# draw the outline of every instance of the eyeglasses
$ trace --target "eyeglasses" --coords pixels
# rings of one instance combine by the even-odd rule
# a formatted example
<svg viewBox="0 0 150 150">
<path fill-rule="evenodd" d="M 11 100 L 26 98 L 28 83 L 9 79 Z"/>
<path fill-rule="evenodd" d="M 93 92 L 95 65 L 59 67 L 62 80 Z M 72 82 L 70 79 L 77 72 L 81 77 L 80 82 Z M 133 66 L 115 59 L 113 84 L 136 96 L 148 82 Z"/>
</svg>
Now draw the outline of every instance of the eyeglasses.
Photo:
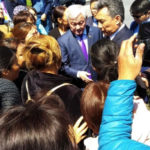
<svg viewBox="0 0 150 150">
<path fill-rule="evenodd" d="M 139 15 L 132 15 L 133 18 L 139 19 L 142 15 L 137 16 Z"/>
<path fill-rule="evenodd" d="M 82 26 L 85 22 L 85 20 L 81 20 L 81 21 L 77 23 L 73 22 L 71 22 L 71 25 L 74 27 L 78 26 L 76 25 Z"/>
</svg>

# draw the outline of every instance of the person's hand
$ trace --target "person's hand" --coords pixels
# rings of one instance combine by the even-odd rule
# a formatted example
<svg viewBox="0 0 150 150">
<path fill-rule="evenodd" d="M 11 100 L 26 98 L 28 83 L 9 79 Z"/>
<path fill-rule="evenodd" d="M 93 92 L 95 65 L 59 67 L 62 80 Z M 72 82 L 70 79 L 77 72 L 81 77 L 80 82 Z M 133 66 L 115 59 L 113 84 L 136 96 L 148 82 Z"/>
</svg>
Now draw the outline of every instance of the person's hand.
<svg viewBox="0 0 150 150">
<path fill-rule="evenodd" d="M 44 21 L 46 20 L 46 14 L 45 13 L 41 15 L 41 20 Z"/>
<path fill-rule="evenodd" d="M 91 81 L 93 80 L 88 77 L 88 76 L 92 75 L 91 74 L 85 71 L 79 71 L 78 74 L 79 78 L 81 79 L 87 83 Z"/>
<path fill-rule="evenodd" d="M 83 139 L 87 136 L 85 134 L 88 128 L 87 125 L 87 124 L 85 121 L 82 125 L 81 123 L 83 120 L 83 116 L 81 116 L 76 122 L 73 127 L 75 138 L 77 144 Z"/>
<path fill-rule="evenodd" d="M 134 57 L 133 50 L 133 45 L 136 38 L 136 35 L 134 35 L 129 39 L 127 40 L 122 42 L 120 52 L 118 58 L 118 80 L 125 79 L 130 80 L 134 80 L 139 73 L 141 69 L 142 62 L 142 58 L 144 50 L 145 44 L 143 43 L 139 44 L 136 49 L 136 53 Z"/>
</svg>

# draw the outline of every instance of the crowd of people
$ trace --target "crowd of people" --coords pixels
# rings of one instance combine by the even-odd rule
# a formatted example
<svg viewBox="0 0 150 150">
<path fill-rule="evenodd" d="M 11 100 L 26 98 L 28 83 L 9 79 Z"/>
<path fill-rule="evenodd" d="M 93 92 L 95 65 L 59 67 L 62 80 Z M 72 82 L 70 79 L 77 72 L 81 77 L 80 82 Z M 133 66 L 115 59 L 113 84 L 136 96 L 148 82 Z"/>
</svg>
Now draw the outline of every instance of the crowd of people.
<svg viewBox="0 0 150 150">
<path fill-rule="evenodd" d="M 88 14 L 85 6 L 86 0 L 0 0 L 0 150 L 104 150 L 150 150 L 150 66 L 150 0 L 134 0 L 130 8 L 130 12 L 134 20 L 129 28 L 124 23 L 124 17 L 125 8 L 122 0 L 91 0 L 90 5 L 91 15 Z"/>
</svg>

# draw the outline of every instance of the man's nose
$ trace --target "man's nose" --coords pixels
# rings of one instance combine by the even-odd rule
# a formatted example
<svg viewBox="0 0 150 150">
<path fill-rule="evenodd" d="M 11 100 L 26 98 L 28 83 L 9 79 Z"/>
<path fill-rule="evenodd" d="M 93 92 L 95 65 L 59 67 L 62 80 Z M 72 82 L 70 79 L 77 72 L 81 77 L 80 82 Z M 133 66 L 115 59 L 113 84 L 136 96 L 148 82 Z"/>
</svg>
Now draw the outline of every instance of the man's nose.
<svg viewBox="0 0 150 150">
<path fill-rule="evenodd" d="M 76 27 L 76 29 L 80 29 L 80 25 L 77 24 Z"/>
</svg>

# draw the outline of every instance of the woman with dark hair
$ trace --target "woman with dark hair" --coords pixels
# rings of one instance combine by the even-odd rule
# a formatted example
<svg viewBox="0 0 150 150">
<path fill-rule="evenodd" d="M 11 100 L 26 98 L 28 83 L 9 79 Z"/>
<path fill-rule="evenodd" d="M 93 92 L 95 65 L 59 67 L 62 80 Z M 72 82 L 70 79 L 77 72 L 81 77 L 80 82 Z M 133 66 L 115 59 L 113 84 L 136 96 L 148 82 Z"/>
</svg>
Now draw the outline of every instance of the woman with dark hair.
<svg viewBox="0 0 150 150">
<path fill-rule="evenodd" d="M 20 150 L 54 150 L 76 150 L 78 149 L 73 135 L 72 134 L 71 130 L 69 130 L 69 123 L 68 116 L 64 109 L 56 107 L 59 106 L 54 102 L 58 102 L 57 97 L 52 96 L 48 98 L 49 103 L 42 104 L 38 103 L 34 103 L 34 100 L 30 101 L 26 104 L 23 106 L 14 107 L 4 114 L 0 119 L 0 144 L 1 150 L 13 150 L 11 149 Z"/>
<path fill-rule="evenodd" d="M 99 78 L 99 80 L 104 82 L 105 83 L 110 84 L 110 83 L 118 78 L 118 55 L 120 50 L 119 49 L 117 45 L 112 41 L 105 39 L 99 41 L 93 45 L 90 52 L 91 56 L 91 61 L 93 66 L 98 74 Z M 144 102 L 140 97 L 135 97 L 134 100 L 133 122 L 132 125 L 132 139 L 139 141 L 148 145 L 150 145 L 150 122 L 147 118 L 149 115 L 150 117 L 150 111 L 148 111 Z"/>
<path fill-rule="evenodd" d="M 16 56 L 14 52 L 10 49 L 4 46 L 1 46 L 0 49 L 0 77 L 5 78 L 12 81 L 16 79 L 18 76 L 19 71 L 19 67 L 18 65 Z"/>
<path fill-rule="evenodd" d="M 139 73 L 141 69 L 143 53 L 144 53 L 144 46 L 146 46 L 142 43 L 138 45 L 136 50 L 136 54 L 133 54 L 134 41 L 135 41 L 136 36 L 132 36 L 129 40 L 123 41 L 119 55 L 118 60 L 118 80 L 111 82 L 110 87 L 108 91 L 103 113 L 101 127 L 100 125 L 99 140 L 99 150 L 149 150 L 150 146 L 145 145 L 140 142 L 134 141 L 136 140 L 131 140 L 131 126 L 133 118 L 133 98 L 136 87 L 135 77 L 136 79 L 136 77 Z M 145 127 L 144 126 L 140 126 L 140 129 Z M 145 119 L 149 120 L 148 118 Z M 143 121 L 142 119 L 141 122 Z"/>
<path fill-rule="evenodd" d="M 114 80 L 117 79 L 118 75 L 117 70 L 118 70 L 117 63 L 117 59 L 119 52 L 119 46 L 114 42 L 107 39 L 102 39 L 94 44 L 91 49 L 90 53 L 92 65 L 98 74 L 98 79 L 99 81 L 103 81 L 109 83 Z"/>
<path fill-rule="evenodd" d="M 105 100 L 107 93 L 108 87 L 109 85 L 102 82 L 92 82 L 88 84 L 84 90 L 82 95 L 81 100 L 80 106 L 82 115 L 83 115 L 84 119 L 87 123 L 89 128 L 93 130 L 94 134 L 96 134 L 97 135 L 99 131 L 99 127 L 101 122 L 101 117 L 104 105 Z M 92 100 L 90 99 L 91 97 L 92 99 Z"/>
<path fill-rule="evenodd" d="M 23 68 L 24 64 L 23 65 L 24 61 L 24 60 L 22 56 L 22 50 L 18 48 L 18 46 L 19 42 L 14 38 L 7 38 L 9 39 L 5 39 L 1 41 L 1 45 L 4 46 L 5 46 L 11 49 L 16 55 L 19 67 L 20 67 L 19 75 L 17 79 L 14 80 L 14 82 L 16 85 L 19 91 L 20 93 L 21 91 L 21 87 L 23 79 L 26 74 L 26 71 L 24 69 L 26 68 Z"/>
<path fill-rule="evenodd" d="M 13 29 L 12 32 L 15 38 L 20 42 L 25 42 L 26 41 L 33 36 L 38 34 L 36 27 L 34 24 L 27 22 L 22 22 L 17 24 L 16 24 Z"/>
<path fill-rule="evenodd" d="M 0 46 L 0 113 L 7 110 L 8 109 L 13 106 L 21 103 L 21 101 L 18 89 L 17 88 L 13 82 L 18 76 L 19 72 L 19 66 L 17 62 L 17 59 L 15 53 L 12 51 L 13 50 L 4 46 Z"/>
<path fill-rule="evenodd" d="M 18 43 L 16 54 L 18 61 L 18 63 L 21 69 L 19 75 L 19 77 L 16 82 L 17 86 L 18 87 L 19 87 L 20 92 L 21 90 L 21 86 L 23 79 L 26 74 L 27 70 L 25 66 L 25 60 L 23 54 L 24 54 L 24 50 L 23 49 L 25 45 L 25 41 L 26 41 L 32 37 L 32 36 L 39 35 L 39 34 L 35 25 L 31 23 L 26 22 L 23 22 L 16 24 L 13 29 L 12 32 L 14 36 L 15 40 L 16 39 Z"/>
<path fill-rule="evenodd" d="M 69 114 L 72 121 L 73 123 L 77 120 L 80 115 L 80 102 L 81 90 L 75 86 L 71 84 L 72 81 L 68 78 L 58 74 L 58 71 L 61 65 L 61 53 L 60 48 L 57 42 L 53 37 L 44 35 L 38 35 L 40 36 L 35 36 L 26 42 L 26 45 L 24 49 L 25 53 L 24 55 L 25 57 L 26 67 L 30 70 L 27 75 L 24 79 L 22 86 L 21 95 L 22 93 L 22 99 L 24 103 L 26 102 L 28 93 L 30 94 L 31 98 L 35 99 L 34 98 L 37 94 L 39 92 L 43 92 L 41 91 L 47 92 L 49 91 L 56 94 L 60 96 L 65 105 L 66 109 Z M 46 94 L 44 92 L 43 96 Z"/>
<path fill-rule="evenodd" d="M 35 24 L 36 21 L 34 17 L 28 10 L 23 10 L 25 11 L 21 11 L 17 14 L 13 16 L 13 21 L 14 25 L 15 25 L 22 22 L 26 22 L 30 23 Z"/>
<path fill-rule="evenodd" d="M 57 39 L 61 36 L 67 31 L 69 27 L 66 15 L 67 11 L 67 8 L 64 6 L 58 6 L 54 8 L 52 18 L 53 16 L 53 22 L 59 27 L 56 27 L 52 30 L 50 31 L 49 35 L 53 36 L 56 40 Z"/>
<path fill-rule="evenodd" d="M 37 20 L 37 12 L 35 8 L 27 6 L 28 11 L 33 15 L 35 19 L 38 32 L 41 34 L 47 35 L 48 34 L 43 25 L 44 24 L 39 23 Z"/>
<path fill-rule="evenodd" d="M 11 49 L 16 53 L 17 48 L 18 44 L 18 42 L 14 37 L 12 38 L 7 38 L 2 40 L 0 45 L 3 46 L 5 46 Z"/>
<path fill-rule="evenodd" d="M 12 31 L 13 35 L 18 42 L 17 53 L 16 53 L 19 65 L 22 67 L 24 67 L 23 64 L 24 66 L 23 49 L 24 45 L 25 47 L 25 41 L 26 41 L 31 38 L 31 37 L 39 34 L 35 25 L 31 23 L 26 22 L 23 22 L 16 24 L 13 29 Z"/>
<path fill-rule="evenodd" d="M 94 137 L 90 137 L 85 139 L 84 142 L 84 144 L 86 148 L 86 150 L 97 150 L 98 148 L 98 136 L 97 136 L 99 132 L 99 128 L 101 123 L 102 114 L 104 106 L 105 101 L 107 94 L 108 87 L 109 85 L 102 82 L 90 82 L 85 88 L 82 94 L 80 105 L 81 112 L 84 118 L 84 120 L 87 124 L 87 125 L 91 130 L 92 128 L 93 134 L 94 132 Z"/>
</svg>

